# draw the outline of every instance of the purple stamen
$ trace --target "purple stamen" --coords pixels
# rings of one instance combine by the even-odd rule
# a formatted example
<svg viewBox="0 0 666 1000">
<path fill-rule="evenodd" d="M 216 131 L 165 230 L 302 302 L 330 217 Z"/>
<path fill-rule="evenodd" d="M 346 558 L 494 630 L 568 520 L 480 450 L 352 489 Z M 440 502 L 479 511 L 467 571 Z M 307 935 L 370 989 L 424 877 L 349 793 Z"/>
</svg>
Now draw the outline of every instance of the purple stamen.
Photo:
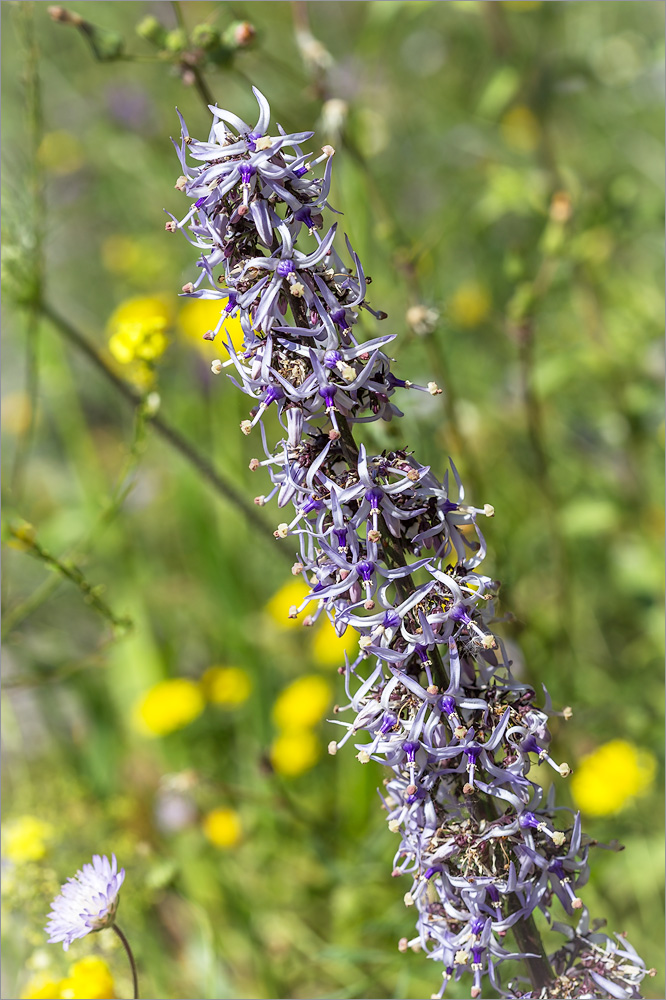
<svg viewBox="0 0 666 1000">
<path fill-rule="evenodd" d="M 278 262 L 276 269 L 277 274 L 284 278 L 295 271 L 295 266 L 292 260 L 288 258 L 286 258 Z"/>
</svg>

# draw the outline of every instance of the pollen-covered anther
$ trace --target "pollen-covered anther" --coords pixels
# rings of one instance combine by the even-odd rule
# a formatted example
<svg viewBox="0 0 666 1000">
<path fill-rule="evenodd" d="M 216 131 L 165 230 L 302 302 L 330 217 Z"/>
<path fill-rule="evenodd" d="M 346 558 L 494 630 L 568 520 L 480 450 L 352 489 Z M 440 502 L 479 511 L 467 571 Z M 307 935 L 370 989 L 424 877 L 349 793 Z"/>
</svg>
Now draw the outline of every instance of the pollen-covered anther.
<svg viewBox="0 0 666 1000">
<path fill-rule="evenodd" d="M 261 151 L 270 148 L 273 144 L 273 140 L 268 136 L 264 136 L 255 140 L 255 151 Z"/>
<path fill-rule="evenodd" d="M 258 506 L 262 506 L 266 504 L 266 500 L 265 496 L 261 495 L 254 498 L 254 504 Z"/>
<path fill-rule="evenodd" d="M 326 157 L 330 157 L 329 158 L 335 154 L 335 148 L 329 144 L 322 146 L 321 148 Z"/>
<path fill-rule="evenodd" d="M 437 695 L 439 692 L 439 688 L 435 685 L 430 685 L 427 689 L 427 693 L 431 695 Z"/>
<path fill-rule="evenodd" d="M 173 220 L 169 220 L 165 225 L 165 231 L 173 233 L 177 230 L 177 223 Z"/>
<path fill-rule="evenodd" d="M 292 605 L 289 609 L 288 616 L 291 619 L 296 619 L 298 616 L 298 609 L 296 605 Z"/>
<path fill-rule="evenodd" d="M 348 364 L 341 360 L 336 366 L 346 381 L 353 381 L 357 375 L 356 370 L 352 366 Z"/>
<path fill-rule="evenodd" d="M 247 436 L 251 433 L 252 427 L 252 422 L 249 420 L 243 420 L 240 424 L 240 428 L 243 434 Z"/>
<path fill-rule="evenodd" d="M 304 618 L 302 623 L 303 627 L 311 627 L 315 624 L 315 619 L 309 615 Z"/>
<path fill-rule="evenodd" d="M 180 191 L 185 190 L 187 183 L 187 179 L 184 175 L 180 175 L 177 179 L 174 185 L 174 188 Z"/>
<path fill-rule="evenodd" d="M 486 503 L 483 508 L 483 512 L 486 517 L 494 517 L 495 513 L 495 509 L 493 505 Z"/>
<path fill-rule="evenodd" d="M 374 543 L 378 543 L 381 539 L 381 533 L 376 529 L 371 529 L 368 533 L 367 537 L 370 542 Z"/>
<path fill-rule="evenodd" d="M 364 609 L 369 611 L 374 609 L 375 605 L 375 602 L 371 599 L 367 599 L 364 603 Z"/>
<path fill-rule="evenodd" d="M 341 435 L 339 430 L 335 429 L 331 429 L 328 433 L 328 437 L 330 441 L 335 441 L 339 439 Z"/>
<path fill-rule="evenodd" d="M 405 936 L 399 940 L 398 945 L 398 950 L 403 953 L 407 952 L 409 945 L 408 940 Z"/>
<path fill-rule="evenodd" d="M 186 294 L 191 294 L 194 290 L 194 286 L 192 282 L 188 282 L 182 286 L 182 292 Z"/>
<path fill-rule="evenodd" d="M 463 794 L 468 795 L 470 795 L 474 793 L 474 788 L 470 783 L 466 783 L 463 787 Z"/>
<path fill-rule="evenodd" d="M 359 641 L 359 645 L 360 649 L 364 650 L 373 644 L 373 639 L 369 636 L 362 636 Z"/>
<path fill-rule="evenodd" d="M 260 463 L 258 459 L 254 458 L 252 458 L 249 463 L 249 467 L 250 471 L 255 471 L 260 467 Z"/>
<path fill-rule="evenodd" d="M 282 538 L 287 537 L 289 529 L 289 525 L 285 522 L 281 522 L 277 527 L 276 531 L 274 533 L 275 537 Z"/>
<path fill-rule="evenodd" d="M 365 764 L 369 762 L 371 758 L 367 751 L 361 750 L 356 756 L 360 763 Z"/>
<path fill-rule="evenodd" d="M 582 900 L 578 897 L 574 897 L 571 901 L 571 905 L 573 909 L 578 909 L 582 908 L 583 904 Z"/>
<path fill-rule="evenodd" d="M 387 825 L 390 832 L 395 833 L 399 832 L 400 828 L 400 823 L 396 820 L 390 820 Z"/>
<path fill-rule="evenodd" d="M 406 892 L 403 898 L 405 906 L 409 907 L 414 905 L 415 902 L 411 892 Z"/>
<path fill-rule="evenodd" d="M 495 637 L 491 634 L 487 634 L 483 636 L 482 643 L 483 649 L 493 649 L 497 648 L 497 643 Z"/>
<path fill-rule="evenodd" d="M 407 477 L 410 481 L 415 482 L 419 480 L 419 472 L 415 469 L 410 469 L 407 473 Z"/>
<path fill-rule="evenodd" d="M 405 790 L 406 794 L 409 796 L 416 794 L 417 790 L 417 786 L 413 784 L 410 784 Z"/>
<path fill-rule="evenodd" d="M 567 762 L 563 762 L 559 765 L 558 770 L 562 777 L 566 778 L 572 773 L 572 769 L 570 767 Z"/>
<path fill-rule="evenodd" d="M 471 987 L 470 995 L 473 1000 L 477 1000 L 481 995 L 481 989 L 476 986 Z"/>
<path fill-rule="evenodd" d="M 290 285 L 290 291 L 292 295 L 299 298 L 304 296 L 305 292 L 305 286 L 301 282 L 295 281 Z"/>
<path fill-rule="evenodd" d="M 466 727 L 462 726 L 457 726 L 454 731 L 454 736 L 459 739 L 464 739 L 468 731 Z"/>
<path fill-rule="evenodd" d="M 459 949 L 455 954 L 454 959 L 454 963 L 457 965 L 467 965 L 469 960 L 469 953 L 463 949 Z"/>
<path fill-rule="evenodd" d="M 216 375 L 220 374 L 223 368 L 223 364 L 220 359 L 216 359 L 211 362 L 210 368 L 212 373 Z"/>
<path fill-rule="evenodd" d="M 295 562 L 292 566 L 291 571 L 294 576 L 300 575 L 303 571 L 304 567 L 303 563 L 299 562 Z"/>
<path fill-rule="evenodd" d="M 328 753 L 333 756 L 337 753 L 338 747 L 336 741 L 332 741 L 328 743 L 327 749 Z"/>
<path fill-rule="evenodd" d="M 569 706 L 563 707 L 562 714 L 563 719 L 567 721 L 571 719 L 573 715 L 573 709 Z"/>
<path fill-rule="evenodd" d="M 432 381 L 427 383 L 427 388 L 429 393 L 434 396 L 442 393 L 442 390 L 438 386 L 436 382 Z"/>
</svg>

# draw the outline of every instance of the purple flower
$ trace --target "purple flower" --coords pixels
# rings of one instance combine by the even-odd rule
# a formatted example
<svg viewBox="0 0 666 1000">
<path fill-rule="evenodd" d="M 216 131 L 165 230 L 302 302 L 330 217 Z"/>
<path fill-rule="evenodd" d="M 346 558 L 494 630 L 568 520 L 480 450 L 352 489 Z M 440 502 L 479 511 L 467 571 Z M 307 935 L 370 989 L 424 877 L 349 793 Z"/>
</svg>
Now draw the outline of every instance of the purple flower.
<svg viewBox="0 0 666 1000">
<path fill-rule="evenodd" d="M 590 934 L 581 891 L 587 881 L 589 844 L 583 839 L 579 815 L 562 828 L 569 813 L 528 776 L 535 756 L 565 778 L 571 769 L 550 757 L 548 719 L 554 713 L 548 695 L 538 708 L 534 690 L 514 677 L 501 637 L 493 632 L 498 584 L 479 570 L 487 550 L 478 520 L 495 515 L 492 505 L 470 506 L 454 464 L 441 481 L 403 447 L 374 454 L 354 442 L 354 426 L 402 416 L 392 397 L 409 388 L 439 395 L 435 382 L 420 387 L 396 375 L 385 349 L 393 334 L 364 341 L 356 325 L 362 309 L 381 320 L 385 314 L 369 305 L 363 267 L 347 239 L 345 260 L 336 252 L 336 225 L 319 238 L 331 180 L 332 148 L 311 160 L 300 146 L 311 133 L 267 135 L 271 115 L 264 97 L 254 90 L 261 111 L 255 127 L 216 107 L 209 142 L 199 143 L 183 132 L 178 150 L 183 175 L 180 185 L 194 204 L 176 228 L 187 229 L 190 242 L 200 253 L 198 278 L 185 288 L 188 296 L 228 299 L 224 314 L 237 314 L 246 338 L 241 350 L 227 343 L 233 383 L 252 400 L 249 418 L 240 425 L 246 434 L 259 432 L 264 456 L 249 463 L 270 477 L 270 490 L 255 501 L 294 509 L 278 522 L 274 537 L 297 550 L 293 572 L 307 584 L 308 596 L 288 613 L 309 625 L 326 614 L 340 636 L 351 626 L 359 635 L 359 653 L 344 664 L 345 699 L 334 722 L 344 733 L 328 747 L 332 754 L 353 740 L 359 762 L 382 761 L 389 773 L 380 794 L 390 830 L 398 836 L 392 875 L 407 882 L 404 901 L 415 913 L 416 937 L 399 945 L 422 949 L 442 969 L 441 999 L 449 981 L 472 975 L 471 997 L 480 997 L 485 977 L 502 996 L 527 996 L 520 981 L 505 988 L 500 969 L 505 960 L 535 958 L 520 930 L 537 908 L 568 940 L 551 958 L 557 977 L 570 976 L 576 990 L 552 995 L 633 997 L 645 969 L 639 959 L 606 935 Z M 558 919 L 558 911 L 582 916 L 576 932 Z M 503 947 L 509 930 L 517 937 L 517 952 Z M 322 178 L 315 168 L 325 162 Z"/>
<path fill-rule="evenodd" d="M 49 943 L 63 942 L 63 949 L 67 951 L 72 941 L 84 937 L 88 934 L 110 926 L 114 923 L 118 902 L 118 894 L 125 877 L 124 869 L 118 871 L 115 855 L 110 860 L 105 856 L 93 855 L 92 864 L 86 864 L 62 886 L 60 894 L 53 901 L 45 930 L 49 935 Z"/>
</svg>

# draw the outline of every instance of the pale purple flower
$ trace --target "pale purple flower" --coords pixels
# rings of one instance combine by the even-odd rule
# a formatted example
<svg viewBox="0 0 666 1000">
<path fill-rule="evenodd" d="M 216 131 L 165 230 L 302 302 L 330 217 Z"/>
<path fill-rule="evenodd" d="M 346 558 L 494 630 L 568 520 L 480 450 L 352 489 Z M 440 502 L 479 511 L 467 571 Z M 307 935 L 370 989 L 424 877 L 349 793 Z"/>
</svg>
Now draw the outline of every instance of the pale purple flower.
<svg viewBox="0 0 666 1000">
<path fill-rule="evenodd" d="M 51 910 L 45 929 L 49 936 L 49 943 L 63 942 L 63 948 L 66 952 L 73 941 L 110 926 L 114 923 L 118 902 L 118 894 L 125 877 L 125 870 L 117 868 L 116 856 L 112 855 L 111 861 L 105 856 L 93 855 L 92 864 L 86 864 L 62 886 L 61 891 L 51 905 Z"/>
</svg>

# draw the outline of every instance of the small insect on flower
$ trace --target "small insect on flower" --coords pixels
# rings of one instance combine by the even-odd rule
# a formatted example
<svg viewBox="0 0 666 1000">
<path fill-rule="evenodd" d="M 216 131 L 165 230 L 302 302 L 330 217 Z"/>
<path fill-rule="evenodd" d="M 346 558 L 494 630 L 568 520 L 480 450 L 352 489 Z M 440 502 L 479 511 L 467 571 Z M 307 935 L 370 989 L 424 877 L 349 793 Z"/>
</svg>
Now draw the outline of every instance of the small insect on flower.
<svg viewBox="0 0 666 1000">
<path fill-rule="evenodd" d="M 49 943 L 63 942 L 63 949 L 67 951 L 72 941 L 85 937 L 90 933 L 109 927 L 114 923 L 118 902 L 118 894 L 125 877 L 125 869 L 118 871 L 116 858 L 113 854 L 110 862 L 106 856 L 93 855 L 92 864 L 86 864 L 62 886 L 61 891 L 51 905 L 51 910 L 45 929 L 49 936 Z"/>
</svg>

